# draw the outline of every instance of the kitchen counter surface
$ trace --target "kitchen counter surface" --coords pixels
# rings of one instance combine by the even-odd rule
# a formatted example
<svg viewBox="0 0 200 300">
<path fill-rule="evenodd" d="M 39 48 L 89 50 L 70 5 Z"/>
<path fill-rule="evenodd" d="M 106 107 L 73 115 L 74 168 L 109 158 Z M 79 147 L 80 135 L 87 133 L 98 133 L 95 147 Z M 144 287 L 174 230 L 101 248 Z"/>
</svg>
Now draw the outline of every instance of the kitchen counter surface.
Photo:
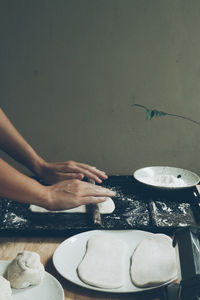
<svg viewBox="0 0 200 300">
<path fill-rule="evenodd" d="M 161 300 L 161 291 L 155 291 L 146 293 L 134 294 L 114 294 L 108 293 L 98 292 L 80 287 L 68 281 L 60 276 L 55 269 L 52 262 L 52 256 L 54 252 L 57 247 L 65 238 L 42 238 L 28 237 L 24 238 L 16 237 L 0 237 L 0 260 L 11 260 L 15 257 L 18 252 L 25 250 L 34 251 L 38 253 L 41 258 L 41 262 L 44 264 L 46 271 L 53 275 L 61 284 L 64 290 L 66 300 L 98 300 L 111 299 L 116 300 L 120 299 L 129 300 L 127 299 L 136 300 Z"/>
</svg>

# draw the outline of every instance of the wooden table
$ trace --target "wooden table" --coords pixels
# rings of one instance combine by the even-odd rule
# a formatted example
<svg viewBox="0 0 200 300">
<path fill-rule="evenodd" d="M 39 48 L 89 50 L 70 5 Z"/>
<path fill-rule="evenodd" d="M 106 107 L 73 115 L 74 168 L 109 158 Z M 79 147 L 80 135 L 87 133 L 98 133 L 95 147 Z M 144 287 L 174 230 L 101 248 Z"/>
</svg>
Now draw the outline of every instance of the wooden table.
<svg viewBox="0 0 200 300">
<path fill-rule="evenodd" d="M 60 276 L 55 269 L 52 262 L 52 256 L 54 251 L 57 247 L 65 238 L 38 238 L 4 237 L 0 237 L 0 260 L 10 260 L 14 258 L 19 251 L 28 250 L 37 252 L 41 258 L 41 262 L 44 264 L 46 271 L 50 273 L 59 280 L 64 290 L 66 300 L 97 300 L 112 299 L 117 300 L 121 299 L 128 300 L 126 299 L 137 300 L 157 300 L 161 299 L 159 296 L 160 291 L 154 292 L 156 291 L 145 294 L 116 294 L 98 292 L 80 287 L 76 285 L 71 283 L 65 279 Z"/>
</svg>

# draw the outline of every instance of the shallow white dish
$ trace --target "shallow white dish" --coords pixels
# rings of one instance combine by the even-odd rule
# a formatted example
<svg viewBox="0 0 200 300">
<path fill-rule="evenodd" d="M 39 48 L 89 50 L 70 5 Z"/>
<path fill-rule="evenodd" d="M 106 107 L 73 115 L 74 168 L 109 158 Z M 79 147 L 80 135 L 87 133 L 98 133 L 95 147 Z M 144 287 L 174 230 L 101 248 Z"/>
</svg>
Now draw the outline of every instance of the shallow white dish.
<svg viewBox="0 0 200 300">
<path fill-rule="evenodd" d="M 133 177 L 134 175 L 135 179 L 144 184 L 155 187 L 159 188 L 170 189 L 176 189 L 189 188 L 194 186 L 198 184 L 200 180 L 200 177 L 196 174 L 188 170 L 183 169 L 179 168 L 164 166 L 151 166 L 153 167 L 148 167 L 142 168 L 134 172 Z"/>
<path fill-rule="evenodd" d="M 56 278 L 55 278 L 51 275 L 49 273 L 45 272 L 45 276 L 41 283 L 42 284 L 40 284 L 36 286 L 31 286 L 27 288 L 23 289 L 12 289 L 12 299 L 15 300 L 33 300 L 37 299 L 48 300 L 64 300 L 64 292 L 62 287 Z M 0 274 L 1 276 L 5 276 L 8 264 L 11 263 L 8 261 L 0 261 Z"/>
<path fill-rule="evenodd" d="M 80 280 L 77 274 L 77 267 L 81 261 L 85 253 L 87 241 L 94 234 L 102 232 L 101 230 L 92 230 L 75 235 L 67 239 L 58 246 L 54 253 L 53 258 L 53 263 L 58 273 L 68 280 L 80 286 L 90 289 L 103 292 L 122 293 L 137 292 L 141 292 L 154 289 L 168 284 L 176 279 L 174 279 L 162 285 L 156 287 L 144 288 L 139 288 L 133 285 L 131 281 L 129 273 L 130 265 L 130 258 L 135 248 L 140 241 L 145 238 L 153 235 L 152 233 L 138 230 L 111 230 L 103 231 L 103 234 L 114 235 L 127 243 L 129 248 L 127 257 L 126 262 L 127 269 L 126 276 L 126 283 L 123 287 L 116 289 L 104 289 L 91 286 L 86 284 Z"/>
</svg>

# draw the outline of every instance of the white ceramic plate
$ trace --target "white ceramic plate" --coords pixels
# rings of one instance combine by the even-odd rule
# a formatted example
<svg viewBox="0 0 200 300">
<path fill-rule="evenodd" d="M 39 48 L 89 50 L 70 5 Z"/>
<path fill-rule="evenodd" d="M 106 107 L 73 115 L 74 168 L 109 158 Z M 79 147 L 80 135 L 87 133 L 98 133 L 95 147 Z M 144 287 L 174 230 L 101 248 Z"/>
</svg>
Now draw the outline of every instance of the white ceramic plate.
<svg viewBox="0 0 200 300">
<path fill-rule="evenodd" d="M 102 231 L 106 234 L 110 235 L 114 235 L 124 241 L 128 244 L 129 250 L 126 261 L 127 272 L 126 273 L 126 283 L 123 287 L 116 289 L 104 289 L 91 286 L 86 284 L 80 280 L 77 274 L 77 267 L 81 261 L 85 253 L 86 249 L 87 240 L 94 234 L 102 232 L 101 230 L 92 230 L 94 231 L 89 231 L 78 234 L 71 237 L 62 242 L 55 251 L 53 257 L 53 263 L 56 269 L 63 277 L 72 282 L 80 286 L 90 289 L 100 291 L 116 293 L 120 293 L 139 292 L 153 289 L 156 287 L 146 288 L 139 288 L 133 285 L 131 281 L 129 273 L 130 267 L 130 258 L 135 248 L 141 240 L 145 238 L 154 235 L 148 232 L 136 230 L 112 230 Z M 171 280 L 171 281 L 159 286 L 160 287 L 170 283 L 175 279 Z"/>
<path fill-rule="evenodd" d="M 12 299 L 15 300 L 33 300 L 37 299 L 48 300 L 64 300 L 64 292 L 62 287 L 56 278 L 55 278 L 51 275 L 49 273 L 45 272 L 45 276 L 41 283 L 42 284 L 40 284 L 36 286 L 31 286 L 27 288 L 23 289 L 12 289 Z M 0 275 L 3 276 L 5 275 L 9 261 L 0 261 Z"/>
<path fill-rule="evenodd" d="M 198 175 L 190 171 L 184 169 L 172 167 L 162 166 L 154 166 L 150 167 L 146 167 L 138 170 L 134 172 L 133 176 L 134 176 L 136 180 L 147 185 L 159 188 L 170 189 L 176 189 L 189 188 L 194 186 L 199 183 L 200 179 Z"/>
</svg>

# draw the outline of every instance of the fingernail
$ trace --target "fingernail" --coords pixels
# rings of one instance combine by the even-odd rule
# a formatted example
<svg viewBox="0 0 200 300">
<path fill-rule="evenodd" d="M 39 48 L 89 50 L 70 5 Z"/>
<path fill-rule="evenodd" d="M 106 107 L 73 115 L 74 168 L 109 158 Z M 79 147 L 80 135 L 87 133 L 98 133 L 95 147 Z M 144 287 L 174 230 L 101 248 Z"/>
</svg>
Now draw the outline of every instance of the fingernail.
<svg viewBox="0 0 200 300">
<path fill-rule="evenodd" d="M 107 191 L 113 194 L 114 193 L 115 195 L 115 191 L 113 191 L 110 189 L 106 188 Z"/>
<path fill-rule="evenodd" d="M 113 194 L 111 195 L 116 195 L 116 192 L 114 191 L 109 191 Z"/>
</svg>

